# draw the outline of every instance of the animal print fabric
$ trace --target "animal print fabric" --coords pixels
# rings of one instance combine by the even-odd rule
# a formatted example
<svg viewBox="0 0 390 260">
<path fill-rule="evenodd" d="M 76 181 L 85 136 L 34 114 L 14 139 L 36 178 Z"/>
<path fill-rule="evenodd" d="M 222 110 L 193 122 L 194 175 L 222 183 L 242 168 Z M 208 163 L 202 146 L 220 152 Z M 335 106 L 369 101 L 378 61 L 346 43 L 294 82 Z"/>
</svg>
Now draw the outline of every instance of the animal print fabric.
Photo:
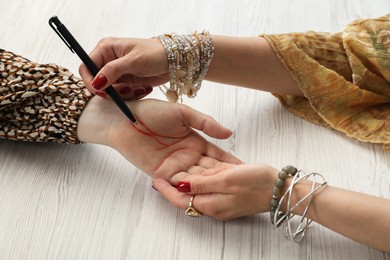
<svg viewBox="0 0 390 260">
<path fill-rule="evenodd" d="M 78 120 L 91 95 L 85 87 L 81 79 L 72 74 L 66 69 L 54 64 L 40 64 L 32 62 L 25 58 L 8 51 L 0 50 L 0 138 L 15 140 L 42 142 L 51 141 L 63 143 L 80 143 L 77 137 L 77 126 Z"/>
<path fill-rule="evenodd" d="M 358 20 L 347 26 L 343 32 L 334 34 L 314 32 L 281 34 L 277 35 L 263 35 L 268 41 L 280 59 L 297 82 L 299 87 L 304 92 L 304 97 L 275 94 L 286 108 L 296 115 L 316 124 L 329 127 L 361 141 L 382 144 L 384 149 L 390 153 L 390 14 L 380 18 Z"/>
</svg>

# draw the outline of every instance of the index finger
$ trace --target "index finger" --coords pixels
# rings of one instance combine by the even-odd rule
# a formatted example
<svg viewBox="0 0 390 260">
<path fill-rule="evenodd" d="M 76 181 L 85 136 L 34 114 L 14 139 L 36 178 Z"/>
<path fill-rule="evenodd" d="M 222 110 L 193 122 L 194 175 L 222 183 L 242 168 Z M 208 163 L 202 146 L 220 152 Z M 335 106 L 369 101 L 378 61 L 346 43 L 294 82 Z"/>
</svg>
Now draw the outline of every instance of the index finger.
<svg viewBox="0 0 390 260">
<path fill-rule="evenodd" d="M 199 194 L 195 196 L 178 192 L 176 188 L 172 186 L 164 179 L 158 178 L 153 181 L 153 186 L 171 203 L 178 208 L 187 209 L 190 207 L 189 202 L 191 201 L 191 197 L 194 197 L 192 201 L 192 207 L 196 208 L 196 210 L 206 215 L 214 217 L 219 213 L 225 211 L 227 204 L 221 203 L 223 194 Z"/>
<path fill-rule="evenodd" d="M 223 169 L 222 170 L 216 169 L 207 169 L 200 175 L 194 175 L 190 176 L 186 179 L 178 183 L 178 190 L 188 194 L 201 194 L 220 193 L 224 194 L 230 192 L 230 187 L 226 183 L 226 175 Z"/>
<path fill-rule="evenodd" d="M 117 57 L 114 51 L 113 50 L 113 42 L 115 42 L 115 38 L 105 38 L 99 41 L 99 42 L 94 49 L 90 52 L 89 56 L 96 66 L 100 69 L 107 63 L 112 60 L 116 59 Z M 92 82 L 94 78 L 94 77 L 84 63 L 82 63 L 79 67 L 79 73 L 88 89 L 94 94 L 95 90 L 92 86 Z"/>
<path fill-rule="evenodd" d="M 161 192 L 164 197 L 175 206 L 179 208 L 183 208 L 185 209 L 188 205 L 188 204 L 189 199 L 190 201 L 191 195 L 183 193 L 178 192 L 177 189 L 165 180 L 160 178 L 158 178 L 153 181 L 153 187 L 159 191 L 160 192 Z"/>
</svg>

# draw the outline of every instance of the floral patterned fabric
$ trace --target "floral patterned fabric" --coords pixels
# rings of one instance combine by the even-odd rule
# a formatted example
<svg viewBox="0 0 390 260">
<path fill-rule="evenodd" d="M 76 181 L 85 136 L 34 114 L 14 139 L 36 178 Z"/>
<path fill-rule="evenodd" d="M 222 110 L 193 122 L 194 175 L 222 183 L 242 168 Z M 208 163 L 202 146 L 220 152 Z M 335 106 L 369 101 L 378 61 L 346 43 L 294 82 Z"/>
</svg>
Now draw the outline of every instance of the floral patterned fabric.
<svg viewBox="0 0 390 260">
<path fill-rule="evenodd" d="M 390 152 L 390 14 L 383 17 L 372 19 L 357 20 L 346 27 L 343 32 L 334 34 L 313 32 L 272 35 L 263 35 L 268 41 L 285 66 L 297 82 L 299 87 L 304 92 L 304 97 L 274 94 L 289 111 L 313 123 L 332 128 L 361 141 L 382 144 L 385 150 Z"/>
</svg>

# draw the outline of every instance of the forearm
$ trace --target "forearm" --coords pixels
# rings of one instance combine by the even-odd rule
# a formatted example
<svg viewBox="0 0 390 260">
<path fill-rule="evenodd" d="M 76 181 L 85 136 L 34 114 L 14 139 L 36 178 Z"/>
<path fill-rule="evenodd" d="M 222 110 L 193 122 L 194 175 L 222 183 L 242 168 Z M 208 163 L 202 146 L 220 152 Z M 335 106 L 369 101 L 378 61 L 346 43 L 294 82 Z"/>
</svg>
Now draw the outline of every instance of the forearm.
<svg viewBox="0 0 390 260">
<path fill-rule="evenodd" d="M 296 82 L 279 59 L 265 38 L 261 37 L 248 37 L 244 38 L 220 36 L 212 36 L 215 52 L 207 74 L 206 79 L 211 81 L 256 89 L 275 93 L 297 95 L 302 95 L 301 91 L 298 87 Z"/>
<path fill-rule="evenodd" d="M 308 218 L 334 231 L 354 240 L 384 251 L 390 252 L 390 222 L 387 220 L 390 215 L 390 204 L 389 200 L 364 194 L 346 190 L 326 185 L 320 190 L 316 192 L 314 196 L 308 212 Z M 311 182 L 305 182 L 298 185 L 295 193 L 292 198 L 295 204 L 301 198 L 310 192 L 311 188 Z M 305 204 L 298 208 L 295 213 L 302 216 Z"/>
<path fill-rule="evenodd" d="M 108 145 L 109 141 L 107 139 L 109 129 L 108 125 L 109 126 L 116 122 L 121 120 L 115 120 L 115 117 L 121 116 L 122 114 L 114 112 L 118 112 L 112 104 L 111 100 L 105 99 L 98 97 L 93 97 L 88 103 L 84 109 L 78 121 L 77 134 L 79 140 L 86 143 L 90 143 Z"/>
<path fill-rule="evenodd" d="M 345 190 L 333 187 L 326 187 L 323 192 L 318 194 L 311 213 L 313 220 L 327 227 L 352 239 L 373 247 L 380 249 L 384 251 L 390 252 L 390 224 L 389 220 L 390 212 L 390 201 L 385 199 L 368 195 Z"/>
</svg>

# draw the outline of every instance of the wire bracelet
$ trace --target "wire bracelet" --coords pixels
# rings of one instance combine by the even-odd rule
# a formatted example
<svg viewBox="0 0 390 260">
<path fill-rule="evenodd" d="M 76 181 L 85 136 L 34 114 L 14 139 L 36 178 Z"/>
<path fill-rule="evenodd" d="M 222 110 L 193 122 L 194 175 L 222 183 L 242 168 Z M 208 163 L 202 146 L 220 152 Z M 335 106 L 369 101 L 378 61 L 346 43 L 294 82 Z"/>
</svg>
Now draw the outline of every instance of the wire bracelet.
<svg viewBox="0 0 390 260">
<path fill-rule="evenodd" d="M 301 241 L 305 234 L 312 220 L 308 219 L 307 216 L 308 210 L 311 204 L 314 193 L 327 184 L 324 177 L 320 174 L 314 172 L 310 173 L 306 173 L 302 171 L 298 171 L 294 166 L 285 166 L 279 173 L 276 181 L 272 199 L 270 212 L 271 222 L 281 235 L 287 239 L 297 242 Z M 311 191 L 297 202 L 293 205 L 291 205 L 291 199 L 296 185 L 303 180 L 311 181 Z M 282 196 L 279 199 L 280 190 L 284 183 L 284 181 L 288 176 L 293 178 L 291 183 Z M 304 210 L 302 216 L 291 213 L 304 202 L 307 202 Z M 287 200 L 286 212 L 280 211 L 281 206 L 285 200 Z"/>
</svg>

